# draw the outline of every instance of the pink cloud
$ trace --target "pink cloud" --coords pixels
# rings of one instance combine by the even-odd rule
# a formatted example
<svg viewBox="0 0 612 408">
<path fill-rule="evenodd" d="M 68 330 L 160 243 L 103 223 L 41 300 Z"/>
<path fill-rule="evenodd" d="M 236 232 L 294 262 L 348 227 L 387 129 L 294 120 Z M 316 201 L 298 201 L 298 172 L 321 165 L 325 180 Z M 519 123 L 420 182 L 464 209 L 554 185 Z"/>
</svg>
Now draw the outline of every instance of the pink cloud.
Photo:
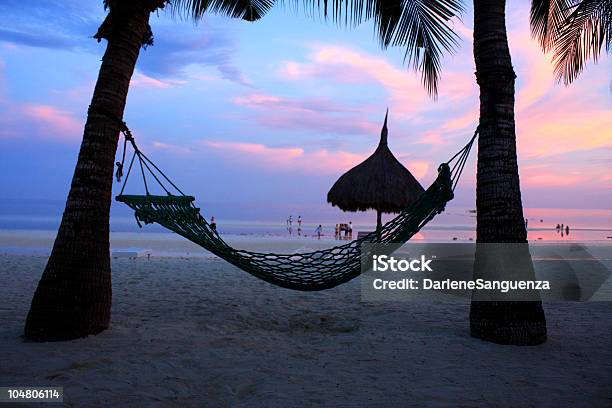
<svg viewBox="0 0 612 408">
<path fill-rule="evenodd" d="M 564 174 L 543 172 L 533 173 L 523 171 L 521 178 L 521 183 L 528 187 L 560 187 L 575 186 L 581 184 L 585 178 L 578 175 L 570 175 Z"/>
<path fill-rule="evenodd" d="M 54 95 L 56 95 L 58 99 L 56 100 L 68 101 L 72 102 L 76 106 L 87 106 L 91 99 L 95 85 L 95 80 L 89 80 L 84 82 L 80 85 L 72 88 L 62 90 L 58 89 L 52 91 Z"/>
<path fill-rule="evenodd" d="M 72 142 L 81 140 L 84 126 L 85 118 L 80 118 L 72 112 L 56 106 L 37 103 L 17 103 L 7 98 L 4 92 L 2 72 L 2 62 L 0 59 L 0 139 L 17 139 L 26 137 L 30 139 L 52 139 L 64 142 Z"/>
<path fill-rule="evenodd" d="M 244 167 L 246 165 L 277 170 L 288 170 L 301 172 L 340 175 L 361 162 L 370 154 L 358 154 L 340 150 L 318 149 L 308 151 L 300 147 L 272 147 L 261 144 L 217 141 L 205 141 L 205 145 L 212 148 L 220 155 L 229 160 L 239 161 Z M 401 160 L 417 179 L 422 179 L 427 175 L 430 168 L 430 162 L 400 157 Z"/>
<path fill-rule="evenodd" d="M 531 38 L 528 31 L 522 30 L 513 30 L 509 36 L 509 42 L 513 60 L 520 62 L 520 64 L 515 64 L 515 69 L 518 83 L 516 95 L 516 103 L 515 110 L 518 112 L 526 109 L 546 96 L 554 85 L 553 69 L 553 65 L 550 58 L 542 53 L 536 41 Z"/>
<path fill-rule="evenodd" d="M 20 113 L 28 120 L 38 128 L 38 132 L 42 137 L 68 141 L 79 140 L 82 136 L 84 124 L 84 120 L 77 118 L 73 113 L 48 105 L 24 105 Z"/>
<path fill-rule="evenodd" d="M 321 98 L 312 98 L 294 99 L 286 98 L 260 93 L 256 93 L 245 96 L 237 97 L 232 100 L 235 104 L 253 108 L 278 109 L 293 111 L 298 111 L 328 112 L 358 112 L 359 110 L 349 108 L 329 100 Z"/>
<path fill-rule="evenodd" d="M 446 144 L 447 142 L 442 136 L 439 132 L 433 131 L 427 131 L 420 136 L 418 140 L 413 143 L 417 144 L 421 144 L 439 146 Z"/>
<path fill-rule="evenodd" d="M 193 152 L 189 147 L 187 147 L 166 143 L 163 142 L 153 141 L 152 146 L 154 149 L 171 153 L 182 155 L 189 154 Z"/>
<path fill-rule="evenodd" d="M 13 43 L 7 42 L 3 42 L 2 44 L 3 48 L 4 48 L 11 51 L 18 50 L 21 48 L 17 45 Z"/>
<path fill-rule="evenodd" d="M 301 148 L 271 147 L 261 144 L 218 141 L 209 141 L 205 142 L 208 146 L 228 152 L 250 154 L 261 157 L 271 157 L 275 163 L 285 163 L 303 155 L 305 151 Z"/>
<path fill-rule="evenodd" d="M 569 162 L 562 166 L 558 165 L 557 160 L 552 160 L 540 160 L 521 166 L 521 182 L 525 187 L 550 188 L 560 187 L 565 188 L 577 187 L 582 188 L 606 188 L 609 184 L 609 180 L 606 180 L 606 174 L 601 174 L 600 164 L 596 163 Z"/>
<path fill-rule="evenodd" d="M 430 168 L 430 164 L 428 161 L 420 160 L 411 160 L 402 158 L 398 158 L 405 166 L 418 180 L 422 180 L 428 173 Z"/>
<path fill-rule="evenodd" d="M 281 77 L 292 80 L 298 80 L 302 78 L 312 76 L 314 73 L 309 66 L 292 61 L 285 61 L 280 71 Z"/>
<path fill-rule="evenodd" d="M 415 74 L 409 67 L 393 64 L 386 59 L 344 46 L 336 45 L 317 45 L 312 47 L 313 51 L 307 58 L 307 62 L 285 61 L 280 71 L 281 77 L 288 80 L 301 80 L 307 78 L 317 78 L 338 83 L 359 83 L 370 82 L 381 85 L 387 92 L 391 99 L 389 103 L 393 108 L 394 113 L 400 115 L 410 115 L 435 110 L 439 108 L 427 94 L 422 85 L 419 74 Z M 446 71 L 441 86 L 440 98 L 448 100 L 461 100 L 474 95 L 476 89 L 473 78 L 466 81 L 467 73 Z"/>
<path fill-rule="evenodd" d="M 261 125 L 275 129 L 304 130 L 318 133 L 335 134 L 375 134 L 380 131 L 380 125 L 367 120 L 363 111 L 345 106 L 326 99 L 314 98 L 293 99 L 259 93 L 233 98 L 234 104 L 247 107 L 257 111 L 256 119 Z"/>
<path fill-rule="evenodd" d="M 475 130 L 478 124 L 479 108 L 477 107 L 460 116 L 456 116 L 450 119 L 445 122 L 440 126 L 439 131 L 443 133 L 449 133 L 468 129 L 471 131 Z"/>
<path fill-rule="evenodd" d="M 309 173 L 313 172 L 317 173 L 332 174 L 343 172 L 357 164 L 364 159 L 364 156 L 344 151 L 332 151 L 325 149 L 318 149 L 311 151 L 307 151 L 300 147 L 272 147 L 261 144 L 217 141 L 205 141 L 205 145 L 212 148 L 226 159 L 239 161 L 243 165 L 249 162 L 251 166 L 276 170 L 287 169 Z"/>
<path fill-rule="evenodd" d="M 76 117 L 73 113 L 54 106 L 42 104 L 20 104 L 8 99 L 6 94 L 4 73 L 5 67 L 4 61 L 0 58 L 0 139 L 31 138 L 45 138 L 66 141 L 80 140 L 83 131 L 84 121 Z"/>
<path fill-rule="evenodd" d="M 348 47 L 333 45 L 319 45 L 313 47 L 313 51 L 308 57 L 309 61 L 304 63 L 293 61 L 285 62 L 280 74 L 284 79 L 298 80 L 310 77 L 316 77 L 343 83 L 361 83 L 369 81 L 382 85 L 391 95 L 394 112 L 405 113 L 416 106 L 421 106 L 428 98 L 421 85 L 418 77 L 404 68 L 398 68 L 383 58 L 355 50 Z"/>
<path fill-rule="evenodd" d="M 610 110 L 595 108 L 590 104 L 583 104 L 579 99 L 575 102 L 553 106 L 554 102 L 543 104 L 519 116 L 517 136 L 519 153 L 523 158 L 537 158 L 584 150 L 589 150 L 608 147 L 612 147 L 612 115 Z"/>
<path fill-rule="evenodd" d="M 141 73 L 135 73 L 130 82 L 130 86 L 136 88 L 147 88 L 162 89 L 166 89 L 186 84 L 188 81 L 174 80 L 162 80 L 151 77 Z"/>
</svg>

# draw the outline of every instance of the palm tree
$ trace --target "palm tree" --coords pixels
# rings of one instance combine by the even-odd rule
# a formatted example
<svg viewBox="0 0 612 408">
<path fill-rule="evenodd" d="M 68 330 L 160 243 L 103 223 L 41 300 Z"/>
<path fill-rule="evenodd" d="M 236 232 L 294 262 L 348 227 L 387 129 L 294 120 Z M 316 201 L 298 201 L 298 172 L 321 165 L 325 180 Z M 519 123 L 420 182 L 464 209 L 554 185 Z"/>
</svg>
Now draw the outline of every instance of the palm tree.
<svg viewBox="0 0 612 408">
<path fill-rule="evenodd" d="M 509 50 L 505 22 L 505 0 L 474 0 L 474 17 L 473 50 L 476 68 L 476 78 L 480 91 L 480 107 L 476 198 L 477 216 L 477 243 L 527 243 L 527 236 L 524 224 L 517 160 L 514 110 L 515 100 L 515 76 Z M 521 302 L 497 302 L 472 300 L 470 312 L 470 331 L 472 336 L 497 343 L 523 345 L 543 343 L 546 339 L 546 323 L 541 301 Z M 479 261 L 479 252 L 477 251 L 476 265 Z"/>
<path fill-rule="evenodd" d="M 50 341 L 72 339 L 98 333 L 109 327 L 111 303 L 111 277 L 109 243 L 109 221 L 114 163 L 120 128 L 130 82 L 141 48 L 154 43 L 149 21 L 151 13 L 166 6 L 168 0 L 103 0 L 109 12 L 95 36 L 98 41 L 106 39 L 108 43 L 99 72 L 84 130 L 82 143 L 60 227 L 49 259 L 37 288 L 26 321 L 25 338 L 38 341 Z M 174 10 L 181 10 L 197 18 L 209 11 L 251 21 L 259 19 L 272 5 L 273 1 L 205 1 L 193 2 L 178 0 L 173 2 Z"/>
<path fill-rule="evenodd" d="M 477 243 L 527 243 L 522 206 L 517 160 L 514 110 L 515 98 L 515 76 L 509 51 L 505 22 L 505 0 L 473 0 L 474 16 L 473 49 L 476 71 L 476 80 L 480 89 L 480 108 L 477 177 Z M 448 21 L 462 10 L 461 0 L 438 0 L 411 2 L 397 0 L 390 2 L 380 0 L 374 2 L 380 8 L 374 17 L 379 23 L 380 38 L 384 46 L 394 45 L 407 47 L 406 60 L 416 69 L 422 72 L 423 83 L 431 95 L 436 96 L 440 67 L 440 54 L 445 51 L 452 51 L 457 43 L 456 36 L 449 26 Z M 523 345 L 540 343 L 546 340 L 546 324 L 541 302 L 487 302 L 474 300 L 471 305 L 470 318 L 471 334 L 475 337 L 498 343 Z M 533 272 L 530 257 L 526 273 Z M 339 10 L 339 0 L 334 3 L 334 10 Z M 475 264 L 479 264 L 479 251 L 477 251 Z"/>
<path fill-rule="evenodd" d="M 516 155 L 514 116 L 514 78 L 504 24 L 504 1 L 486 0 L 474 0 L 474 54 L 476 65 L 476 75 L 480 90 L 480 127 L 477 184 L 477 242 L 526 242 L 526 232 L 524 227 Z M 545 51 L 554 50 L 555 77 L 568 85 L 580 74 L 589 58 L 596 61 L 605 42 L 608 53 L 612 47 L 612 2 L 605 0 L 531 0 L 531 22 L 532 32 Z M 540 344 L 546 340 L 546 324 L 541 302 L 484 302 L 472 301 L 470 316 L 471 334 L 477 337 L 499 343 L 525 345 Z"/>
</svg>

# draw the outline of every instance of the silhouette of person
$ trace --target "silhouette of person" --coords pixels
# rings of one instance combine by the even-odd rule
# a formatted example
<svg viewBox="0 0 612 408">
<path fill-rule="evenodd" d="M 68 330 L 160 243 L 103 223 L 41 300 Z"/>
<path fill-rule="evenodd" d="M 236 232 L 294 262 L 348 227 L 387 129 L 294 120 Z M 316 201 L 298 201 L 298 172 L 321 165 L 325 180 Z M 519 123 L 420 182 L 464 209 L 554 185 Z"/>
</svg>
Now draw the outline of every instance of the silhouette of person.
<svg viewBox="0 0 612 408">
<path fill-rule="evenodd" d="M 319 224 L 315 231 L 317 234 L 319 240 L 320 240 L 322 233 L 322 226 L 323 225 Z"/>
<path fill-rule="evenodd" d="M 121 162 L 117 161 L 116 164 L 117 168 L 116 173 L 116 178 L 117 182 L 121 182 L 121 179 L 123 175 L 123 165 Z"/>
<path fill-rule="evenodd" d="M 216 221 L 214 216 L 211 217 L 210 225 L 211 229 L 216 232 L 217 230 L 217 226 Z"/>
<path fill-rule="evenodd" d="M 566 227 L 565 231 L 566 235 L 570 235 L 569 234 L 570 229 L 569 226 L 566 226 Z"/>
</svg>

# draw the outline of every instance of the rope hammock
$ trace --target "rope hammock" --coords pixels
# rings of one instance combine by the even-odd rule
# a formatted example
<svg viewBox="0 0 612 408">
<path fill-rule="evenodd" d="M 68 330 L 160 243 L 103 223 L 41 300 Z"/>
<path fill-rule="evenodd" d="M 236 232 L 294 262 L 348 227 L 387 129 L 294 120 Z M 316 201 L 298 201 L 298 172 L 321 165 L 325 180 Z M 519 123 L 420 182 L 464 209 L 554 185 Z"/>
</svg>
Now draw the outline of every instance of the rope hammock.
<svg viewBox="0 0 612 408">
<path fill-rule="evenodd" d="M 379 230 L 346 244 L 323 250 L 306 253 L 283 254 L 252 252 L 233 248 L 225 242 L 200 213 L 200 209 L 194 205 L 195 198 L 183 193 L 137 146 L 131 133 L 126 124 L 107 112 L 98 110 L 92 112 L 109 117 L 117 123 L 125 137 L 122 162 L 117 163 L 117 180 L 121 180 L 126 154 L 127 142 L 131 144 L 133 152 L 121 191 L 115 200 L 124 203 L 134 210 L 138 225 L 156 223 L 180 235 L 252 275 L 277 286 L 302 291 L 317 291 L 335 287 L 360 275 L 362 261 L 372 256 L 361 244 L 403 244 L 438 214 L 444 211 L 447 202 L 454 197 L 454 192 L 474 141 L 478 134 L 478 128 L 467 144 L 448 161 L 439 165 L 437 178 L 417 200 Z M 136 160 L 140 169 L 146 195 L 126 195 L 124 191 Z M 150 195 L 147 174 L 165 191 L 166 195 Z"/>
</svg>

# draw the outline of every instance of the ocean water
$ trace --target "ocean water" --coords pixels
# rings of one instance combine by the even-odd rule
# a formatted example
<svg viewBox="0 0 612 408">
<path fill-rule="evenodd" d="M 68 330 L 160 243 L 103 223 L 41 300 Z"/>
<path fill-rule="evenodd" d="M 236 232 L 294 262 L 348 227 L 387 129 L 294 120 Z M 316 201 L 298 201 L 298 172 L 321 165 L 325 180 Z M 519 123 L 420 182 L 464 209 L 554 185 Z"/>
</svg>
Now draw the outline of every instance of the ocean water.
<svg viewBox="0 0 612 408">
<path fill-rule="evenodd" d="M 375 227 L 375 216 L 374 212 L 358 213 L 344 213 L 337 211 L 325 211 L 313 211 L 301 215 L 304 221 L 300 232 L 296 223 L 297 215 L 293 215 L 293 224 L 288 228 L 286 218 L 267 220 L 257 220 L 258 214 L 241 214 L 237 216 L 223 213 L 215 214 L 219 231 L 224 236 L 254 238 L 272 237 L 294 239 L 313 239 L 316 227 L 321 223 L 323 230 L 323 239 L 334 239 L 334 224 L 353 222 L 354 238 L 359 231 L 372 231 Z M 612 241 L 612 209 L 577 209 L 525 208 L 524 212 L 528 222 L 528 237 L 530 241 Z M 5 200 L 0 203 L 0 230 L 43 231 L 57 231 L 61 218 L 64 202 L 39 200 L 34 202 Z M 413 239 L 417 240 L 439 242 L 475 240 L 476 217 L 473 209 L 449 206 L 445 212 L 440 214 L 419 232 Z M 167 232 L 159 225 L 149 225 L 139 228 L 130 209 L 115 203 L 111 213 L 111 231 L 115 233 L 125 232 L 156 233 Z M 557 224 L 569 225 L 570 229 L 569 235 L 555 228 Z M 394 215 L 386 215 L 382 221 L 389 221 Z"/>
</svg>

